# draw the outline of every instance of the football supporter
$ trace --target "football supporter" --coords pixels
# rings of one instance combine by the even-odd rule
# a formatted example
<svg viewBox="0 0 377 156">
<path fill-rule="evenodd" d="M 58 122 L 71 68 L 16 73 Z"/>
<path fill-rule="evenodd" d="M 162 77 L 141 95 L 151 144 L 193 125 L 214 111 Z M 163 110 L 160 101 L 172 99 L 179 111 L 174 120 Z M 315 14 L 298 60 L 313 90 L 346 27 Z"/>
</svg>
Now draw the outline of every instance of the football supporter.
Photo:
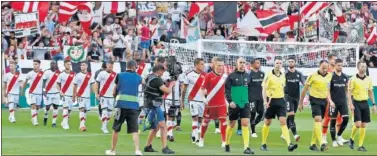
<svg viewBox="0 0 377 156">
<path fill-rule="evenodd" d="M 2 93 L 6 99 L 5 102 L 8 106 L 9 110 L 9 116 L 8 118 L 11 123 L 15 123 L 16 122 L 15 115 L 15 109 L 19 103 L 19 96 L 20 92 L 23 88 L 22 87 L 22 80 L 20 77 L 20 73 L 18 72 L 16 72 L 16 66 L 17 66 L 15 62 L 11 61 L 9 65 L 10 72 L 6 73 L 3 80 L 3 91 Z"/>
<path fill-rule="evenodd" d="M 354 122 L 349 143 L 349 147 L 354 150 L 354 142 L 357 130 L 360 130 L 359 141 L 359 146 L 358 151 L 366 152 L 367 151 L 364 145 L 364 141 L 366 134 L 366 128 L 367 124 L 371 121 L 370 118 L 370 109 L 368 103 L 368 97 L 371 99 L 373 107 L 372 111 L 376 114 L 376 105 L 373 93 L 373 89 L 372 80 L 369 76 L 366 75 L 366 71 L 367 65 L 365 62 L 357 62 L 358 73 L 350 79 L 348 91 L 348 99 L 350 110 L 354 112 Z"/>
<path fill-rule="evenodd" d="M 227 111 L 225 97 L 225 81 L 227 77 L 223 70 L 224 66 L 224 61 L 219 58 L 217 58 L 213 61 L 215 70 L 207 74 L 202 85 L 201 90 L 201 96 L 205 105 L 204 115 L 204 119 L 203 123 L 201 127 L 200 139 L 198 144 L 199 148 L 204 146 L 204 137 L 208 127 L 209 122 L 215 119 L 219 119 L 220 123 L 221 139 L 222 142 L 221 147 L 225 148 L 226 123 Z"/>
<path fill-rule="evenodd" d="M 52 123 L 52 127 L 56 127 L 56 122 L 58 114 L 59 96 L 59 92 L 56 87 L 57 80 L 60 74 L 57 63 L 56 61 L 52 60 L 50 63 L 50 69 L 46 70 L 44 74 L 44 80 L 46 80 L 46 84 L 44 90 L 43 89 L 44 99 L 45 108 L 44 117 L 44 126 L 48 125 L 47 124 L 48 116 L 48 112 L 50 109 L 52 104 L 53 110 L 53 116 Z"/>
</svg>

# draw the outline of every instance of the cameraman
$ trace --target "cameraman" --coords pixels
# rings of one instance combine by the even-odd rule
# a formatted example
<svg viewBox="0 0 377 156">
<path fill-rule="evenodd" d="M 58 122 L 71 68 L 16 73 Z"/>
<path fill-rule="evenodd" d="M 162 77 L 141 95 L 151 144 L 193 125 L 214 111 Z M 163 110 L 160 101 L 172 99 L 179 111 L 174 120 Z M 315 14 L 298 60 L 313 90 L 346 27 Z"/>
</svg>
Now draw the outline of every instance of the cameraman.
<svg viewBox="0 0 377 156">
<path fill-rule="evenodd" d="M 161 77 L 165 71 L 165 69 L 163 65 L 158 64 L 153 67 L 153 74 L 149 75 L 146 79 L 146 85 L 144 93 L 144 102 L 145 112 L 148 112 L 147 119 L 150 124 L 151 122 L 151 131 L 148 138 L 147 143 L 144 149 L 144 152 L 156 152 L 152 147 L 152 142 L 155 137 L 158 130 L 161 130 L 162 151 L 163 154 L 174 154 L 175 152 L 171 150 L 167 147 L 167 129 L 165 121 L 165 117 L 163 112 L 160 107 L 163 103 L 163 97 L 162 99 L 163 94 L 170 94 L 171 91 L 172 90 L 165 86 L 163 81 Z"/>
</svg>

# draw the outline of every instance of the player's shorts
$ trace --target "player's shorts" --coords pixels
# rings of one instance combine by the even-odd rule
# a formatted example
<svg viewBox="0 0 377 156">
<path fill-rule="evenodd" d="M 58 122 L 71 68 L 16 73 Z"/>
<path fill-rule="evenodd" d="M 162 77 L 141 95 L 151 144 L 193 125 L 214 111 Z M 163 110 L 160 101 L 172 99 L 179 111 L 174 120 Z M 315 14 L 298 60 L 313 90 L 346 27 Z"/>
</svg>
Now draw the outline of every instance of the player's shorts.
<svg viewBox="0 0 377 156">
<path fill-rule="evenodd" d="M 175 103 L 173 104 L 172 100 L 165 100 L 165 105 L 161 105 L 162 110 L 166 113 L 167 113 L 169 117 L 173 117 L 178 115 L 179 109 L 180 104 L 178 100 L 175 100 Z"/>
<path fill-rule="evenodd" d="M 42 100 L 43 98 L 42 94 L 29 94 L 29 104 L 31 105 L 32 104 L 36 104 L 34 105 L 40 106 L 42 104 Z"/>
<path fill-rule="evenodd" d="M 84 97 L 77 97 L 77 102 L 79 106 L 80 109 L 90 110 L 91 107 L 90 98 Z"/>
<path fill-rule="evenodd" d="M 45 97 L 44 95 L 45 105 L 49 105 L 53 104 L 57 105 L 61 104 L 58 102 L 60 101 L 60 97 L 59 93 L 53 93 L 49 94 L 45 94 L 47 95 Z"/>
<path fill-rule="evenodd" d="M 205 108 L 204 111 L 204 115 L 203 113 L 204 118 L 212 120 L 222 118 L 226 118 L 227 116 L 227 109 L 226 105 L 222 105 L 224 106 L 215 107 L 211 107 L 211 106 Z"/>
<path fill-rule="evenodd" d="M 102 109 L 106 109 L 106 108 L 111 111 L 113 110 L 114 106 L 114 98 L 112 97 L 100 97 L 100 101 L 101 107 Z"/>
<path fill-rule="evenodd" d="M 12 103 L 16 105 L 19 104 L 19 94 L 8 94 L 7 97 L 7 101 L 6 102 L 7 104 L 11 104 Z"/>
<path fill-rule="evenodd" d="M 264 112 L 264 107 L 263 100 L 255 100 L 251 102 L 250 105 L 250 111 L 253 112 L 257 112 L 259 114 L 263 114 Z"/>
<path fill-rule="evenodd" d="M 292 112 L 296 113 L 297 112 L 299 100 L 297 99 L 292 98 L 288 97 L 285 98 L 287 107 L 287 112 Z"/>
<path fill-rule="evenodd" d="M 190 112 L 192 117 L 203 117 L 204 111 L 204 104 L 203 102 L 195 101 L 191 101 L 189 102 Z"/>
<path fill-rule="evenodd" d="M 353 104 L 355 109 L 354 110 L 354 122 L 359 121 L 363 122 L 368 123 L 371 121 L 370 118 L 370 109 L 367 101 L 366 100 L 364 101 L 355 101 L 354 99 Z"/>
<path fill-rule="evenodd" d="M 250 108 L 250 104 L 246 104 L 243 109 L 238 106 L 235 107 L 237 108 L 230 108 L 229 106 L 229 120 L 233 120 L 231 121 L 238 120 L 239 118 L 243 119 L 241 118 L 250 118 L 251 114 Z"/>
<path fill-rule="evenodd" d="M 312 117 L 314 118 L 316 116 L 321 116 L 323 118 L 325 114 L 326 110 L 327 99 L 321 99 L 310 96 L 309 99 L 311 105 L 312 113 Z"/>
<path fill-rule="evenodd" d="M 139 112 L 138 110 L 128 109 L 115 108 L 114 120 L 113 127 L 112 127 L 115 132 L 120 132 L 121 130 L 122 125 L 126 120 L 127 126 L 127 134 L 139 132 L 138 131 L 138 118 Z"/>
<path fill-rule="evenodd" d="M 60 103 L 63 107 L 64 108 L 69 108 L 67 109 L 71 110 L 73 105 L 73 101 L 72 96 L 63 96 L 65 97 L 61 97 Z"/>
<path fill-rule="evenodd" d="M 270 104 L 269 103 L 269 108 L 266 109 L 265 118 L 268 119 L 272 119 L 276 117 L 286 117 L 287 110 L 286 106 L 287 106 L 285 101 L 284 98 L 272 98 Z"/>
<path fill-rule="evenodd" d="M 346 102 L 342 103 L 339 103 L 335 102 L 335 108 L 329 107 L 328 113 L 329 111 L 329 117 L 333 119 L 336 119 L 340 113 L 341 116 L 346 116 L 350 115 L 348 113 L 348 107 Z"/>
</svg>

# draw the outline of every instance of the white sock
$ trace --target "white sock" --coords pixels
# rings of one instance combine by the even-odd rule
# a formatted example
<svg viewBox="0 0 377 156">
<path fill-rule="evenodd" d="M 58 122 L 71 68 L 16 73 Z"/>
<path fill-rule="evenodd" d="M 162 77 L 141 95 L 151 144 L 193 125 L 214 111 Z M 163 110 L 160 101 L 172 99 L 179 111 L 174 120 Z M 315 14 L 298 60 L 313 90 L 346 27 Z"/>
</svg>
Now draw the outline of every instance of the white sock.
<svg viewBox="0 0 377 156">
<path fill-rule="evenodd" d="M 10 114 L 9 116 L 13 118 L 14 118 L 14 114 L 15 110 L 14 107 L 14 103 L 11 103 L 8 105 Z"/>
<path fill-rule="evenodd" d="M 33 109 L 31 109 L 31 113 L 32 119 L 33 122 L 37 122 L 37 110 Z"/>
<path fill-rule="evenodd" d="M 107 109 L 103 109 L 102 112 L 102 118 L 101 116 L 102 122 L 102 127 L 107 127 L 107 120 L 108 122 L 107 117 L 108 113 Z"/>
<path fill-rule="evenodd" d="M 85 127 L 85 123 L 86 117 L 85 112 L 80 111 L 79 115 L 80 119 L 80 127 Z"/>
<path fill-rule="evenodd" d="M 198 122 L 197 121 L 193 121 L 192 124 L 192 137 L 193 137 L 197 138 L 198 136 Z"/>
<path fill-rule="evenodd" d="M 173 129 L 174 125 L 173 127 L 173 121 L 169 121 L 168 119 L 167 124 L 167 128 L 168 130 L 167 135 L 169 136 L 173 136 Z"/>
<path fill-rule="evenodd" d="M 56 124 L 56 122 L 58 114 L 58 109 L 53 109 L 53 116 L 52 123 L 55 124 Z"/>
<path fill-rule="evenodd" d="M 68 124 L 68 109 L 67 108 L 63 108 L 63 114 L 62 112 L 63 118 L 63 124 Z"/>
</svg>

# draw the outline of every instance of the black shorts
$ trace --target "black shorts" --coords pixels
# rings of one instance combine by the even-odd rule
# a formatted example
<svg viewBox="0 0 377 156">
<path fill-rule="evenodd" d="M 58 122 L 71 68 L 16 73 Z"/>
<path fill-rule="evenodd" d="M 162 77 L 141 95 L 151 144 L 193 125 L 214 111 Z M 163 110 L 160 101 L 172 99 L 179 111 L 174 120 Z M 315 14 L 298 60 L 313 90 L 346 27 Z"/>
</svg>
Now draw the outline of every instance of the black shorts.
<svg viewBox="0 0 377 156">
<path fill-rule="evenodd" d="M 325 114 L 327 101 L 326 99 L 321 99 L 310 96 L 309 99 L 311 105 L 312 113 L 312 117 L 314 118 L 316 116 L 321 116 L 323 119 Z"/>
<path fill-rule="evenodd" d="M 298 108 L 298 99 L 290 98 L 291 97 L 286 97 L 285 100 L 286 100 L 287 108 L 287 112 L 292 112 L 296 113 Z"/>
<path fill-rule="evenodd" d="M 353 104 L 355 109 L 354 110 L 354 122 L 359 121 L 367 123 L 371 122 L 370 121 L 370 109 L 367 101 L 355 101 L 354 99 Z"/>
<path fill-rule="evenodd" d="M 257 112 L 259 114 L 263 114 L 264 112 L 264 107 L 263 100 L 255 100 L 251 102 L 250 109 L 251 112 Z"/>
<path fill-rule="evenodd" d="M 134 133 L 138 132 L 138 122 L 139 110 L 128 109 L 124 109 L 116 108 L 115 110 L 113 127 L 112 127 L 115 132 L 120 132 L 121 130 L 122 125 L 126 120 L 127 124 L 127 133 Z"/>
<path fill-rule="evenodd" d="M 350 115 L 348 113 L 348 109 L 347 102 L 335 102 L 335 108 L 329 107 L 329 112 L 328 110 L 330 118 L 335 119 L 337 118 L 339 112 L 341 116 L 346 116 Z"/>
<path fill-rule="evenodd" d="M 118 57 L 123 58 L 123 53 L 124 53 L 126 48 L 114 48 L 113 51 L 113 55 L 114 57 Z"/>
<path fill-rule="evenodd" d="M 240 118 L 250 118 L 251 114 L 250 116 L 250 106 L 251 105 L 247 104 L 243 107 L 245 108 L 241 108 L 238 106 L 235 108 L 230 108 L 229 106 L 229 120 L 238 120 Z"/>
<path fill-rule="evenodd" d="M 286 117 L 286 112 L 287 114 L 286 108 L 287 110 L 286 106 L 287 106 L 285 101 L 284 98 L 277 98 L 275 99 L 271 99 L 271 101 L 269 105 L 269 108 L 266 109 L 265 118 L 268 119 L 272 119 L 276 117 Z"/>
</svg>

